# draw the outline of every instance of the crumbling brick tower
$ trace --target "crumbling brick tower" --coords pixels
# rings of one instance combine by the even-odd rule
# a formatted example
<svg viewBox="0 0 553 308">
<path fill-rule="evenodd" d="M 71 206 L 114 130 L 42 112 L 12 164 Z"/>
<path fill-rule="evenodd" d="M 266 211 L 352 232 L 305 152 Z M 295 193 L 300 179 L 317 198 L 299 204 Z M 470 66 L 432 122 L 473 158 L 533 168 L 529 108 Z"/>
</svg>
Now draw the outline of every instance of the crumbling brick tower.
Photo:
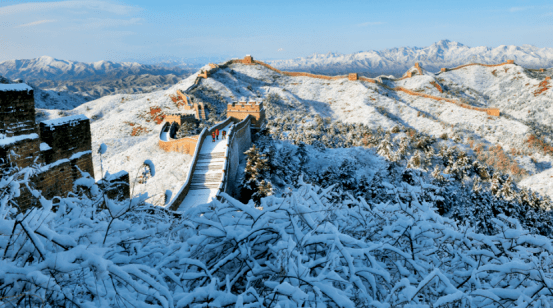
<svg viewBox="0 0 553 308">
<path fill-rule="evenodd" d="M 35 111 L 33 91 L 27 84 L 0 84 L 0 116 L 2 120 L 0 124 L 0 168 L 5 168 L 12 164 L 22 168 L 28 167 L 35 163 L 37 164 L 36 174 L 30 179 L 31 185 L 42 191 L 43 196 L 50 199 L 56 196 L 64 197 L 73 190 L 73 184 L 75 180 L 81 177 L 81 171 L 87 172 L 94 178 L 91 145 L 90 120 L 83 115 L 79 115 L 40 122 L 38 127 L 35 123 Z M 21 209 L 25 209 L 33 205 L 36 200 L 26 188 L 22 188 L 21 196 L 17 200 Z"/>
<path fill-rule="evenodd" d="M 263 102 L 250 101 L 250 102 L 243 101 L 241 102 L 235 102 L 227 104 L 227 116 L 234 118 L 241 121 L 249 115 L 253 116 L 252 125 L 255 128 L 259 129 L 263 124 L 265 120 L 265 111 L 263 107 Z"/>
</svg>

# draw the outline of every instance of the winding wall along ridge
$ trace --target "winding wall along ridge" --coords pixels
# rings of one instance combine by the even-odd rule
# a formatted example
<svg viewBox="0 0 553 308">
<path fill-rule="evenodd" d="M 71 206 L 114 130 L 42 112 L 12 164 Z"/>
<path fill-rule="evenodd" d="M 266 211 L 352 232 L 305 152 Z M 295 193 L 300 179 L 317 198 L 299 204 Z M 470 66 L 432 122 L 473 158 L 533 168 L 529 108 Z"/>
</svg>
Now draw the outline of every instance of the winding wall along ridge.
<svg viewBox="0 0 553 308">
<path fill-rule="evenodd" d="M 479 66 L 490 67 L 496 67 L 505 65 L 510 64 L 514 64 L 514 60 L 507 60 L 507 61 L 502 63 L 496 64 L 489 64 L 475 63 L 471 63 L 463 65 L 453 68 L 442 68 L 441 71 L 442 72 L 457 70 L 466 67 L 471 66 L 475 66 L 475 65 Z"/>
<path fill-rule="evenodd" d="M 243 59 L 235 59 L 229 60 L 219 65 L 214 65 L 210 71 L 212 72 L 220 68 L 225 68 L 232 64 L 237 63 L 249 65 L 257 64 L 263 66 L 280 74 L 293 77 L 307 77 L 328 80 L 337 80 L 342 79 L 358 80 L 380 85 L 390 90 L 403 92 L 410 95 L 428 98 L 440 101 L 444 100 L 445 101 L 456 105 L 463 108 L 478 111 L 485 112 L 490 115 L 499 116 L 500 112 L 498 108 L 481 108 L 462 103 L 455 100 L 426 94 L 419 93 L 400 87 L 389 87 L 375 79 L 363 77 L 358 77 L 355 73 L 355 79 L 349 77 L 354 74 L 335 76 L 330 76 L 320 75 L 302 72 L 288 72 L 277 69 L 261 61 L 255 60 L 251 56 L 247 56 Z M 514 60 L 507 60 L 506 62 L 495 64 L 490 64 L 472 63 L 463 65 L 450 69 L 442 68 L 441 72 L 456 70 L 469 66 L 478 65 L 488 67 L 495 67 L 510 64 L 514 64 Z M 415 66 L 421 76 L 423 74 L 422 69 L 417 62 Z M 408 75 L 398 79 L 391 79 L 397 81 L 412 77 L 409 73 Z M 201 77 L 210 75 L 207 73 Z M 441 88 L 436 87 L 440 90 Z"/>
</svg>

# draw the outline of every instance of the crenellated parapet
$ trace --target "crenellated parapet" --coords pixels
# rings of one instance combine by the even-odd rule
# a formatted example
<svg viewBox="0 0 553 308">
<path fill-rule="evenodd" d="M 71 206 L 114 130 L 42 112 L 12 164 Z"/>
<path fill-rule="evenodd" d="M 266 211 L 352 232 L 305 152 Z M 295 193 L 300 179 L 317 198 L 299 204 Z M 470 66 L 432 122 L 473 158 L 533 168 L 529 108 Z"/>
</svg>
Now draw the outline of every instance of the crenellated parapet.
<svg viewBox="0 0 553 308">
<path fill-rule="evenodd" d="M 165 121 L 169 123 L 177 123 L 179 126 L 186 122 L 195 123 L 197 122 L 195 115 L 191 114 L 167 114 L 165 117 Z"/>
<path fill-rule="evenodd" d="M 250 101 L 248 102 L 244 101 L 239 102 L 235 102 L 227 104 L 227 116 L 234 118 L 240 121 L 244 119 L 249 115 L 253 117 L 252 121 L 252 125 L 258 128 L 262 126 L 265 120 L 265 110 L 263 107 L 263 101 Z"/>
</svg>

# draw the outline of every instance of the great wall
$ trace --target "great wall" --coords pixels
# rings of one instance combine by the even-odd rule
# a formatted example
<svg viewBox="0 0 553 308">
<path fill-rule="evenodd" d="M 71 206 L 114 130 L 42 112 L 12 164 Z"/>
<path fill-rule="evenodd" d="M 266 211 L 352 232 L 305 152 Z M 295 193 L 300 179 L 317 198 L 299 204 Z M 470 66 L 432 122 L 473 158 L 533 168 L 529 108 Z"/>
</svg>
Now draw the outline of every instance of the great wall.
<svg viewBox="0 0 553 308">
<path fill-rule="evenodd" d="M 327 80 L 335 80 L 346 79 L 350 81 L 364 81 L 379 85 L 388 90 L 401 92 L 411 95 L 451 103 L 463 108 L 487 113 L 491 116 L 500 116 L 500 110 L 496 108 L 481 108 L 462 103 L 456 100 L 417 92 L 401 87 L 389 87 L 381 81 L 383 77 L 373 78 L 360 77 L 357 73 L 339 76 L 329 76 L 300 72 L 288 72 L 277 69 L 261 61 L 254 60 L 252 56 L 248 55 L 242 59 L 233 59 L 220 64 L 210 64 L 208 69 L 200 71 L 191 87 L 182 92 L 177 89 L 177 96 L 172 98 L 175 103 L 180 103 L 184 110 L 195 110 L 195 116 L 179 114 L 169 115 L 165 118 L 165 123 L 161 130 L 159 144 L 160 148 L 169 151 L 179 152 L 194 155 L 189 169 L 189 173 L 185 183 L 176 196 L 166 207 L 172 210 L 193 206 L 194 202 L 208 202 L 223 192 L 232 192 L 238 164 L 241 154 L 251 145 L 251 133 L 246 127 L 260 128 L 263 123 L 265 116 L 262 102 L 243 102 L 228 104 L 226 120 L 208 129 L 204 129 L 200 134 L 178 139 L 171 138 L 176 128 L 186 121 L 205 119 L 205 110 L 203 104 L 194 102 L 185 94 L 199 85 L 202 79 L 207 79 L 218 70 L 236 63 L 248 65 L 260 65 L 285 76 L 296 77 L 306 77 Z M 229 134 L 228 149 L 232 149 L 232 155 L 218 153 L 207 155 L 202 153 L 202 147 L 213 131 L 218 128 L 224 128 L 232 122 L 236 124 Z M 495 67 L 515 63 L 511 59 L 503 63 L 490 65 L 477 63 L 468 64 L 449 69 L 443 67 L 439 73 L 461 69 L 465 67 L 476 65 L 487 67 Z M 385 78 L 394 81 L 398 81 L 424 74 L 421 65 L 417 62 L 414 66 L 414 70 L 409 70 L 403 77 L 396 79 Z M 187 196 L 192 190 L 209 191 L 209 198 L 200 198 Z M 430 82 L 442 94 L 443 90 L 439 82 Z M 248 130 L 247 138 L 234 138 L 235 131 L 238 131 L 237 135 L 244 136 Z M 214 176 L 206 176 L 206 170 L 216 171 Z M 206 162 L 201 172 L 198 165 L 203 161 Z M 548 82 L 549 77 L 543 82 Z M 538 71 L 544 72 L 544 68 Z"/>
<path fill-rule="evenodd" d="M 500 110 L 497 108 L 482 108 L 476 107 L 451 99 L 425 94 L 415 92 L 402 87 L 390 87 L 386 85 L 378 78 L 375 79 L 371 78 L 361 77 L 356 73 L 351 73 L 347 75 L 337 76 L 331 76 L 319 75 L 301 72 L 288 72 L 277 69 L 261 61 L 255 60 L 249 55 L 242 59 L 233 59 L 217 66 L 211 66 L 211 69 L 204 72 L 207 72 L 200 78 L 208 78 L 203 76 L 210 76 L 216 69 L 226 67 L 231 64 L 238 63 L 249 65 L 258 64 L 285 76 L 298 77 L 307 77 L 328 80 L 334 80 L 347 79 L 351 81 L 355 81 L 358 80 L 377 84 L 391 91 L 399 91 L 410 95 L 422 97 L 440 101 L 445 101 L 467 109 L 484 112 L 492 116 L 500 116 Z M 472 63 L 449 69 L 445 68 L 441 68 L 441 72 L 444 72 L 456 70 L 469 66 L 477 65 L 487 67 L 492 67 L 501 66 L 509 64 L 514 64 L 514 60 L 508 60 L 503 63 L 490 65 L 477 63 Z M 389 79 L 393 81 L 398 81 L 414 77 L 416 74 L 423 75 L 422 68 L 418 62 L 414 66 L 415 70 L 408 71 L 403 77 L 396 79 Z M 441 94 L 443 92 L 442 87 L 435 81 L 435 86 Z M 539 70 L 543 72 L 544 68 Z"/>
<path fill-rule="evenodd" d="M 76 180 L 82 177 L 81 172 L 87 172 L 94 179 L 94 171 L 92 158 L 90 124 L 90 120 L 83 115 L 77 115 L 35 123 L 35 106 L 33 89 L 27 84 L 0 84 L 0 116 L 3 120 L 0 124 L 0 169 L 4 170 L 16 166 L 20 168 L 35 167 L 34 171 L 29 179 L 29 187 L 22 187 L 20 196 L 15 199 L 21 211 L 37 204 L 38 200 L 29 188 L 40 190 L 45 198 L 51 199 L 57 196 L 64 197 L 69 193 L 74 191 L 74 185 Z M 128 174 L 124 172 L 119 172 L 116 177 L 109 177 L 113 181 L 119 183 L 127 183 L 126 187 L 122 184 L 117 190 L 122 192 L 124 196 L 128 197 Z"/>
</svg>

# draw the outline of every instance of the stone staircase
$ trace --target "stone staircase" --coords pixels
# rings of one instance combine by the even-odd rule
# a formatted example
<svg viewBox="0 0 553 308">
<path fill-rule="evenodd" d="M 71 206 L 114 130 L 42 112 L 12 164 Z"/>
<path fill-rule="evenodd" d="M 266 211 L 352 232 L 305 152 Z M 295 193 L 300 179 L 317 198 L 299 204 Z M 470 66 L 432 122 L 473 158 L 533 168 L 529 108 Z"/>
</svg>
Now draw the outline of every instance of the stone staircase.
<svg viewBox="0 0 553 308">
<path fill-rule="evenodd" d="M 223 152 L 212 152 L 214 153 L 199 154 L 198 159 L 194 173 L 192 177 L 190 186 L 190 190 L 214 189 L 218 189 L 223 177 L 223 171 L 225 159 L 224 157 L 225 153 Z"/>
</svg>

